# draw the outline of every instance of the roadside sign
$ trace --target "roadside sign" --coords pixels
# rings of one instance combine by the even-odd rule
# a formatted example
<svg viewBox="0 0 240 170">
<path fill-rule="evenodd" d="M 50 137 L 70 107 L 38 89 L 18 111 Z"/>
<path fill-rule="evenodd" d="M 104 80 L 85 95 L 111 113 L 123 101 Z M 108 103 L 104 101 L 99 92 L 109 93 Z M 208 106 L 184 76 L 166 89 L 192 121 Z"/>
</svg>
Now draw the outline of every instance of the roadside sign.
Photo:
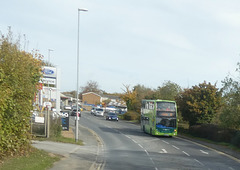
<svg viewBox="0 0 240 170">
<path fill-rule="evenodd" d="M 35 123 L 44 123 L 44 117 L 41 117 L 35 116 Z"/>
<path fill-rule="evenodd" d="M 43 105 L 45 107 L 49 106 L 47 107 L 52 107 L 52 103 L 50 102 L 44 102 Z"/>
<path fill-rule="evenodd" d="M 69 113 L 67 112 L 63 112 L 62 115 L 64 117 L 61 118 L 62 122 L 62 130 L 65 131 L 69 131 Z"/>
</svg>

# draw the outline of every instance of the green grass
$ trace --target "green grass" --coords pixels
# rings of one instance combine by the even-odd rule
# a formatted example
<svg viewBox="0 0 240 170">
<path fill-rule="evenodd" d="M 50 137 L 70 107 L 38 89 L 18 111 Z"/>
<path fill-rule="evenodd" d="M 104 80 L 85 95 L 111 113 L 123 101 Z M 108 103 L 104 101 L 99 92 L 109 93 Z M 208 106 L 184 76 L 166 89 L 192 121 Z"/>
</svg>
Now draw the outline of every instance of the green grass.
<svg viewBox="0 0 240 170">
<path fill-rule="evenodd" d="M 33 140 L 46 141 L 50 141 L 57 142 L 68 143 L 80 145 L 84 145 L 82 140 L 78 140 L 78 143 L 77 141 L 76 143 L 74 138 L 69 138 L 61 136 L 57 137 L 53 137 L 47 138 L 40 137 L 37 137 Z"/>
<path fill-rule="evenodd" d="M 53 163 L 60 160 L 61 158 L 61 156 L 47 153 L 47 152 L 40 150 L 34 148 L 32 152 L 29 155 L 25 156 L 15 157 L 17 158 L 11 158 L 5 159 L 3 163 L 1 164 L 0 165 L 0 169 L 3 170 L 39 170 L 50 169 L 48 168 L 52 167 Z"/>
</svg>

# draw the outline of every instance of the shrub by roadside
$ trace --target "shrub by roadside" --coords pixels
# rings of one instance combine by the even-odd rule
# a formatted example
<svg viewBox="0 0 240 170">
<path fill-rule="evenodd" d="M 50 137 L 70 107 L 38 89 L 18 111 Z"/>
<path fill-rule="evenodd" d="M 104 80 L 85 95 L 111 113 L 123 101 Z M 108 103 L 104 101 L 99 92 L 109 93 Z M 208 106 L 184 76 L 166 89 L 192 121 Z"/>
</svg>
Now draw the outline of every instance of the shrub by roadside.
<svg viewBox="0 0 240 170">
<path fill-rule="evenodd" d="M 37 91 L 40 78 L 42 74 L 41 69 L 42 63 L 41 59 L 41 55 L 36 51 L 32 54 L 24 51 L 20 48 L 20 39 L 16 40 L 15 41 L 12 33 L 10 29 L 7 35 L 2 35 L 0 31 L 0 101 L 0 160 L 4 159 L 5 157 L 24 154 L 28 151 L 31 143 L 30 124 L 29 117 L 30 119 L 30 110 L 32 110 L 32 101 L 34 98 Z"/>
<path fill-rule="evenodd" d="M 140 114 L 134 111 L 129 111 L 125 113 L 121 116 L 121 119 L 126 120 L 132 121 L 136 121 L 140 122 Z"/>
<path fill-rule="evenodd" d="M 183 127 L 182 124 L 179 124 L 178 130 L 180 134 L 186 135 L 199 138 L 204 139 L 211 141 L 215 143 L 223 143 L 221 144 L 237 147 L 240 149 L 240 131 L 228 129 L 221 128 L 216 125 L 209 124 L 205 124 L 192 126 L 189 128 Z"/>
</svg>

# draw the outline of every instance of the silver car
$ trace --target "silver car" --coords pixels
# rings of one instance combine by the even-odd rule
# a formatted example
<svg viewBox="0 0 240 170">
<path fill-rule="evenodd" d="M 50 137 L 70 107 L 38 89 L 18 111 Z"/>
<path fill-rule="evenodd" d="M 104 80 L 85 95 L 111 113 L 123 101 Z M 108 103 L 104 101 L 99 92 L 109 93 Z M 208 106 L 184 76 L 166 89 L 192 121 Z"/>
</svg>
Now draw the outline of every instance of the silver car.
<svg viewBox="0 0 240 170">
<path fill-rule="evenodd" d="M 94 112 L 93 112 L 95 116 L 104 116 L 104 110 L 101 108 L 94 108 Z"/>
</svg>

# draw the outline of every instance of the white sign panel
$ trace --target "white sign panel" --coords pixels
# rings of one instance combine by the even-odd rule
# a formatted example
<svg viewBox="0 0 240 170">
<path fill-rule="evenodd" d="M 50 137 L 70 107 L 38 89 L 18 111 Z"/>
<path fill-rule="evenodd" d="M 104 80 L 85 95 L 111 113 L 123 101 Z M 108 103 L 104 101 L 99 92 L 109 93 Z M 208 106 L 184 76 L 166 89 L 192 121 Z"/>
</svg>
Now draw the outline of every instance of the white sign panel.
<svg viewBox="0 0 240 170">
<path fill-rule="evenodd" d="M 47 106 L 51 107 L 52 105 L 52 103 L 50 102 L 44 102 L 43 106 L 46 107 Z"/>
<path fill-rule="evenodd" d="M 37 117 L 36 115 L 35 120 L 35 122 L 38 123 L 44 123 L 44 117 Z"/>
<path fill-rule="evenodd" d="M 43 77 L 48 78 L 55 78 L 56 80 L 57 73 L 56 72 L 56 68 L 54 67 L 50 67 L 44 66 L 42 71 L 43 73 Z"/>
<path fill-rule="evenodd" d="M 43 84 L 47 84 L 56 85 L 56 79 L 48 78 L 42 78 L 42 82 Z"/>
</svg>

